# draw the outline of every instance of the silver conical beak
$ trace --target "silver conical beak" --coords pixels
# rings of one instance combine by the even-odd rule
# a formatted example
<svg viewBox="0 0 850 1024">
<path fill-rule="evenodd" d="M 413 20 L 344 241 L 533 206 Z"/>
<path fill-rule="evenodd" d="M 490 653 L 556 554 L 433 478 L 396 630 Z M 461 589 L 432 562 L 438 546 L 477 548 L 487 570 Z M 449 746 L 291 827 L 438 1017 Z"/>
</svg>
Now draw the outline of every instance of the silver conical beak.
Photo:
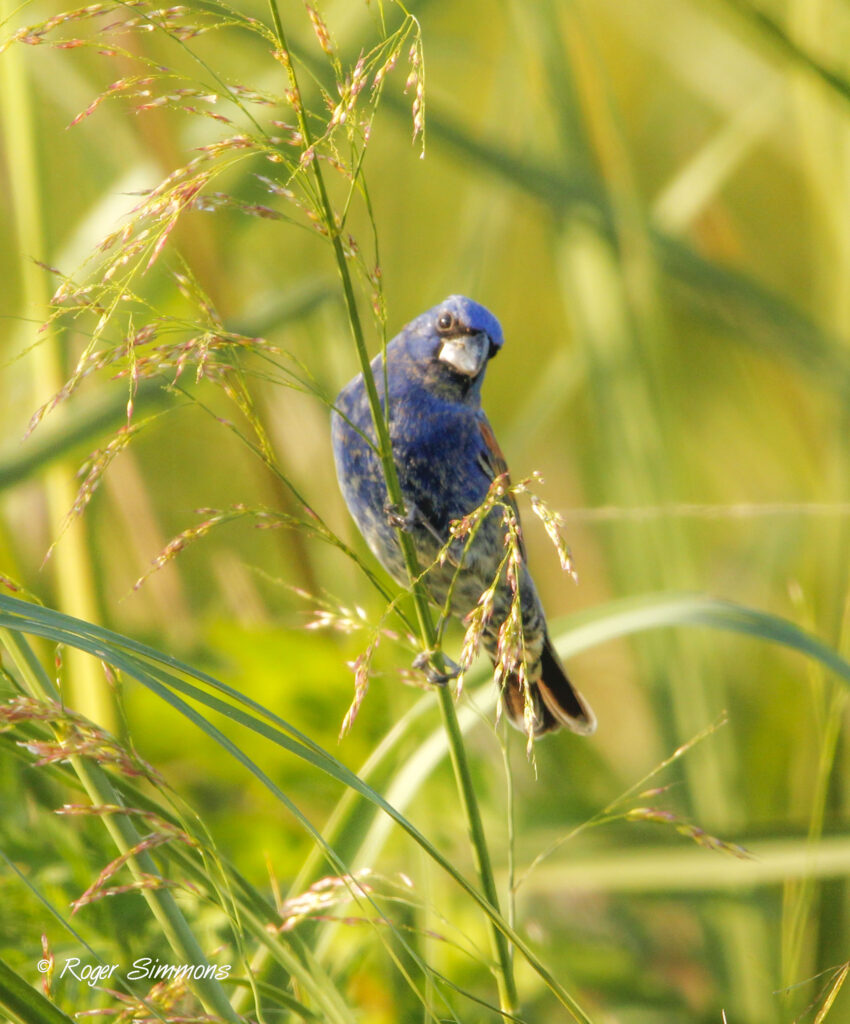
<svg viewBox="0 0 850 1024">
<path fill-rule="evenodd" d="M 472 379 L 478 376 L 486 363 L 489 353 L 490 344 L 488 335 L 482 331 L 474 334 L 462 335 L 446 339 L 443 343 L 438 356 L 439 360 L 453 368 L 456 372 Z"/>
</svg>

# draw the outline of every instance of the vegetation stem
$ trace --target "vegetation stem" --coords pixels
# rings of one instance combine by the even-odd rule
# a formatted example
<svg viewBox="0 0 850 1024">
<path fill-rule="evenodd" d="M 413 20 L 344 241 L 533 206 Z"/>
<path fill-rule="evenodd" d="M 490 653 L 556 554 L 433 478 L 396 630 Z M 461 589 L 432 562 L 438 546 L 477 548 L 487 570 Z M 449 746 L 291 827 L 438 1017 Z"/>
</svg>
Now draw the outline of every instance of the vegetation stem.
<svg viewBox="0 0 850 1024">
<path fill-rule="evenodd" d="M 0 138 L 4 138 L 11 207 L 15 212 L 16 240 L 24 317 L 44 317 L 50 298 L 45 271 L 33 261 L 48 256 L 41 190 L 41 170 L 37 153 L 38 118 L 33 107 L 23 55 L 14 46 L 4 53 L 0 68 Z M 97 621 L 97 596 L 83 523 L 76 522 L 67 530 L 54 555 L 59 608 L 91 621 Z M 69 651 L 72 685 L 71 703 L 88 717 L 114 732 L 115 718 L 111 696 L 95 662 L 76 651 Z M 64 380 L 60 339 L 55 329 L 46 329 L 32 354 L 34 407 L 42 403 L 46 394 L 58 392 Z M 66 465 L 58 464 L 47 467 L 42 478 L 53 539 L 63 534 L 64 519 L 74 502 L 76 490 L 73 474 Z M 0 0 L 0 24 L 13 8 Z M 64 410 L 55 410 L 56 419 L 62 424 Z"/>
<path fill-rule="evenodd" d="M 353 285 L 337 222 L 318 159 L 314 154 L 312 168 L 321 207 L 322 218 L 332 244 L 337 269 L 341 280 L 349 323 L 367 393 L 390 505 L 404 509 L 404 502 L 393 457 L 389 426 L 390 409 L 383 410 L 369 358 Z M 448 687 L 440 687 L 437 692 L 441 711 L 448 737 L 451 760 L 473 850 L 477 870 L 484 895 L 495 911 L 499 912 L 499 899 L 481 816 L 452 695 Z M 399 528 L 397 533 L 409 579 L 423 646 L 432 656 L 437 672 L 445 668 L 437 645 L 437 636 L 412 539 L 409 533 Z M 513 1014 L 517 1005 L 517 996 L 509 941 L 490 920 L 491 941 L 497 965 L 496 975 L 501 1010 Z M 312 138 L 276 0 L 269 0 L 270 11 L 286 65 L 305 152 L 311 152 Z"/>
</svg>

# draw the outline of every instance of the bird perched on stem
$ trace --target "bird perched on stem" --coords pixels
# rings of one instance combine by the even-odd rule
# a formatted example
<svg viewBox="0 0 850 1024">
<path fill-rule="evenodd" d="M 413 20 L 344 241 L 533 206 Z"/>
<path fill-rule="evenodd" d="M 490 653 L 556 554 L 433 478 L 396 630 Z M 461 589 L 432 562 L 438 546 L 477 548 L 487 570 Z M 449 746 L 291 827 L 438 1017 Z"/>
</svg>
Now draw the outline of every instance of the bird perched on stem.
<svg viewBox="0 0 850 1024">
<path fill-rule="evenodd" d="M 595 731 L 594 713 L 569 680 L 548 635 L 544 612 L 526 564 L 515 501 L 510 491 L 506 464 L 481 405 L 481 389 L 487 363 L 503 346 L 500 323 L 486 308 L 463 296 L 452 296 L 412 321 L 387 345 L 385 367 L 379 354 L 370 364 L 385 417 L 389 398 L 388 427 L 404 508 L 390 506 L 363 375 L 355 377 L 337 397 L 332 418 L 333 448 L 340 487 L 351 514 L 377 559 L 402 585 L 409 585 L 397 528 L 410 532 L 427 594 L 442 609 L 468 622 L 478 613 L 479 637 L 493 662 L 510 722 L 530 735 L 540 735 L 563 726 L 583 735 Z M 483 509 L 478 519 L 470 514 Z"/>
</svg>

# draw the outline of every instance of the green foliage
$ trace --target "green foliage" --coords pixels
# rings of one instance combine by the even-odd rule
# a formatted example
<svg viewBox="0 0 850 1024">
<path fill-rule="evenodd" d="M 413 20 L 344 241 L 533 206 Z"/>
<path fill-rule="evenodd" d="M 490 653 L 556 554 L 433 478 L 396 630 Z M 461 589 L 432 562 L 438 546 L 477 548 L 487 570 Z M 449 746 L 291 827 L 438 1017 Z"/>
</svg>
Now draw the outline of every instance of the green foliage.
<svg viewBox="0 0 850 1024">
<path fill-rule="evenodd" d="M 538 1 L 246 5 L 203 2 L 174 8 L 112 0 L 90 8 L 0 6 L 0 234 L 0 361 L 0 580 L 4 648 L 0 740 L 0 1006 L 26 1024 L 147 1003 L 147 1019 L 356 1020 L 499 1020 L 498 1002 L 522 1021 L 595 1020 L 772 1024 L 843 1019 L 848 939 L 846 713 L 849 476 L 846 405 L 850 366 L 847 9 L 839 0 L 700 0 L 688 4 Z M 541 469 L 577 560 L 581 586 L 569 582 L 526 503 L 521 505 L 531 563 L 562 651 L 601 720 L 597 738 L 549 738 L 527 760 L 523 740 L 494 725 L 495 691 L 476 665 L 459 701 L 404 686 L 414 654 L 438 635 L 415 587 L 385 614 L 394 592 L 349 524 L 333 479 L 326 419 L 330 397 L 401 324 L 451 291 L 471 293 L 500 316 L 508 343 L 489 371 L 484 401 L 518 480 Z M 228 977 L 187 987 L 121 983 L 111 993 L 57 975 L 66 957 L 127 966 L 137 957 L 234 965 Z M 354 685 L 369 685 L 351 730 L 339 736 Z M 464 640 L 451 630 L 443 640 L 457 659 Z"/>
</svg>

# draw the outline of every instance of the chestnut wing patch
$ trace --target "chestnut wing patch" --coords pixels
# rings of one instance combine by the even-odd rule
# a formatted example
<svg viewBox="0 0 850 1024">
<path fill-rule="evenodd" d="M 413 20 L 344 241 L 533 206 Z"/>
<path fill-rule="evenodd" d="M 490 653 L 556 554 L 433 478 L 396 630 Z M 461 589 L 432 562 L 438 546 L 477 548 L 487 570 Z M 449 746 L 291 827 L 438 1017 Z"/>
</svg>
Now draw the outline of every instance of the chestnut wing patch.
<svg viewBox="0 0 850 1024">
<path fill-rule="evenodd" d="M 510 485 L 510 476 L 506 460 L 499 446 L 492 428 L 485 416 L 481 416 L 478 420 L 478 428 L 482 438 L 483 444 L 478 456 L 478 462 L 487 477 L 491 481 L 503 474 L 506 479 L 506 483 Z M 505 499 L 512 508 L 518 524 L 520 524 L 519 513 L 515 498 L 512 494 L 506 494 Z M 523 560 L 526 560 L 525 546 L 520 531 L 520 550 Z"/>
</svg>

